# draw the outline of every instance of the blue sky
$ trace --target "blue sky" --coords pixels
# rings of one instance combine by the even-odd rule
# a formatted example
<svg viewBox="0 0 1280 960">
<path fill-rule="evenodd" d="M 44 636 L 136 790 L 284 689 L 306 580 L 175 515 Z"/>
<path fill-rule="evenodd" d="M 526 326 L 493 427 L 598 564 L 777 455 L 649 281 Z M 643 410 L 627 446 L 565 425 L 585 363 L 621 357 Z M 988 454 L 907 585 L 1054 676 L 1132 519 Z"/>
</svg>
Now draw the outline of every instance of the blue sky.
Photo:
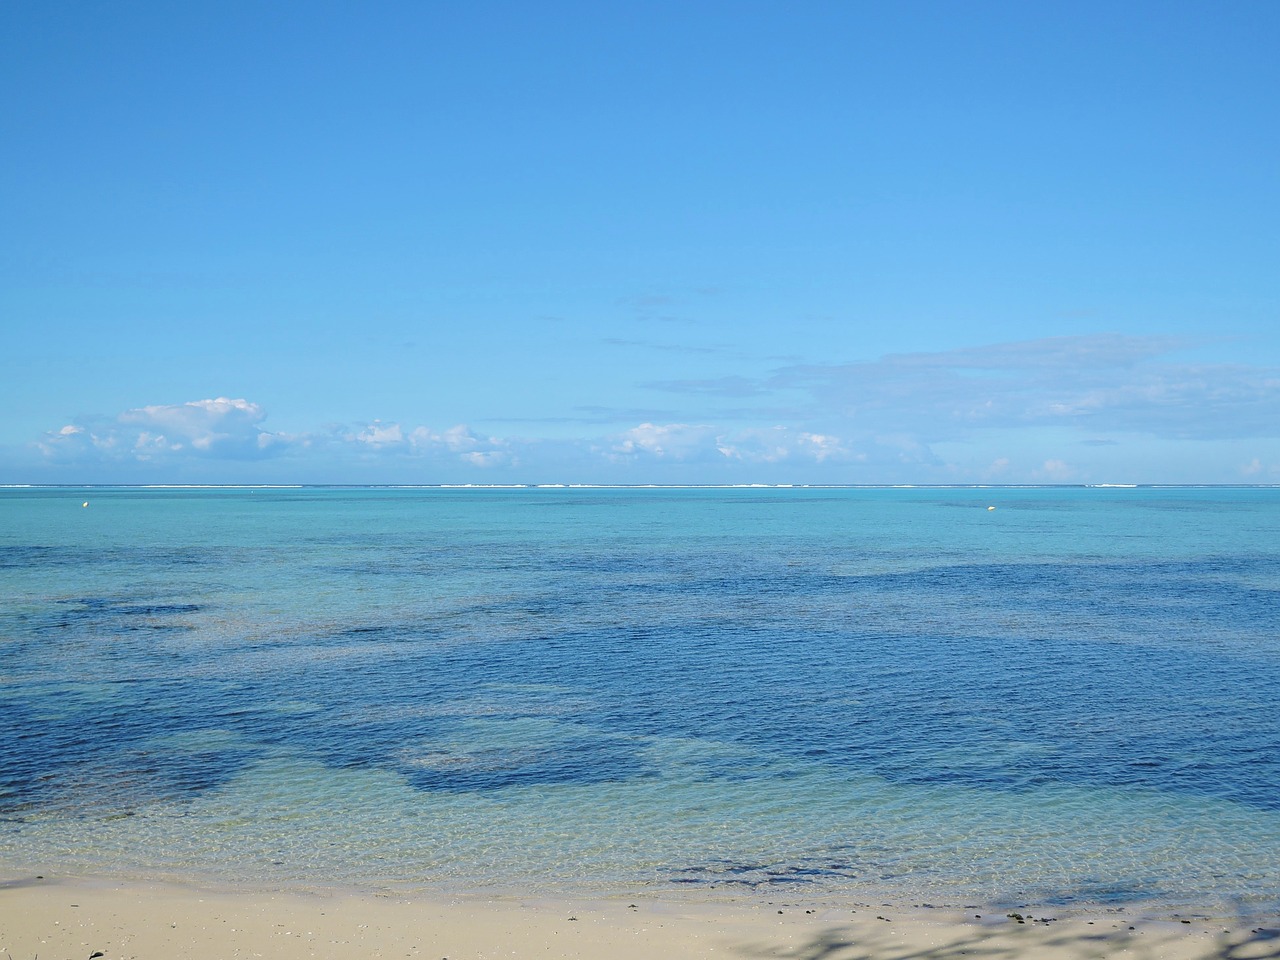
<svg viewBox="0 0 1280 960">
<path fill-rule="evenodd" d="M 1273 3 L 718 2 L 106 3 L 15 1 L 0 5 L 0 318 L 0 482 L 773 483 L 1280 482 L 1280 5 Z"/>
</svg>

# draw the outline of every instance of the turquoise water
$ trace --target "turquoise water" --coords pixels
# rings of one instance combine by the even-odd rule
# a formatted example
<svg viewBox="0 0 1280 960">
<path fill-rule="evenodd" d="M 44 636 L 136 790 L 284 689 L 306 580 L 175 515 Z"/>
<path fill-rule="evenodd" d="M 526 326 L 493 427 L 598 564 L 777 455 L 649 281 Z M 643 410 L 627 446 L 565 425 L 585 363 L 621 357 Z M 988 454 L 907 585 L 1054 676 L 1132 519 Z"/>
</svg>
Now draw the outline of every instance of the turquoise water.
<svg viewBox="0 0 1280 960">
<path fill-rule="evenodd" d="M 942 903 L 1088 903 L 1280 913 L 1280 489 L 231 489 L 35 488 L 0 490 L 0 865 L 10 872 L 103 871 L 128 875 L 461 891 L 523 887 L 547 891 L 707 890 Z"/>
</svg>

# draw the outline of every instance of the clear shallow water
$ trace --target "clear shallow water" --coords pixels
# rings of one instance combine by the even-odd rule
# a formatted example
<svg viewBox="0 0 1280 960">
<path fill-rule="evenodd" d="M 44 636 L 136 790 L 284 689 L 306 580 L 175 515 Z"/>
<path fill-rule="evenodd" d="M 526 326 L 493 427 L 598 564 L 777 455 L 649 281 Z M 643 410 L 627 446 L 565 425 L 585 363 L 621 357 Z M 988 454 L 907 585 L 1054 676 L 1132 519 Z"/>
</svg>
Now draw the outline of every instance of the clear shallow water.
<svg viewBox="0 0 1280 960">
<path fill-rule="evenodd" d="M 474 888 L 782 890 L 942 902 L 1152 903 L 1172 909 L 1232 907 L 1280 916 L 1280 489 L 337 490 L 37 489 L 0 491 L 0 863 L 34 872 L 75 869 L 287 883 Z"/>
</svg>

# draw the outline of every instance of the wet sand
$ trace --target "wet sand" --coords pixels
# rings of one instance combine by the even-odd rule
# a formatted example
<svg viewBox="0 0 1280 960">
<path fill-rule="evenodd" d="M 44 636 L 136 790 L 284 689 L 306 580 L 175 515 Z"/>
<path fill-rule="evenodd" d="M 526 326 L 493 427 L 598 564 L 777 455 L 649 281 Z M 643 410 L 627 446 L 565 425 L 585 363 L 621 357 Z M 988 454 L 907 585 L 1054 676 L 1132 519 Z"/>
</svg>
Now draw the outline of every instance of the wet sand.
<svg viewBox="0 0 1280 960">
<path fill-rule="evenodd" d="M 1138 919 L 1118 910 L 1021 912 L 1022 922 L 1009 913 L 806 903 L 801 899 L 683 899 L 549 900 L 515 897 L 408 898 L 331 892 L 281 892 L 200 889 L 190 886 L 77 879 L 22 878 L 0 885 L 0 953 L 16 960 L 86 960 L 99 954 L 106 960 L 224 960 L 228 958 L 426 958 L 430 960 L 487 960 L 499 958 L 577 958 L 607 960 L 679 960 L 710 957 L 815 960 L 937 960 L 1034 957 L 1055 960 L 1113 957 L 1159 960 L 1267 960 L 1280 957 L 1280 929 L 1240 918 Z"/>
</svg>

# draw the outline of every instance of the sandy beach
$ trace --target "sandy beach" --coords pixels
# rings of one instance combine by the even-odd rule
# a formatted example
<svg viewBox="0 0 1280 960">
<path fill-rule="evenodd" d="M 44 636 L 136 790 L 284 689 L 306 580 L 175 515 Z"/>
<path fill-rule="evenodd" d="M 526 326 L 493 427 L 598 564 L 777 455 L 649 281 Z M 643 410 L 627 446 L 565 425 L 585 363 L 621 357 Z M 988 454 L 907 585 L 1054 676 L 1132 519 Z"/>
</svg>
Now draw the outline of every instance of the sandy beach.
<svg viewBox="0 0 1280 960">
<path fill-rule="evenodd" d="M 1092 912 L 1028 911 L 1017 916 L 956 910 L 859 905 L 807 904 L 801 899 L 715 901 L 694 899 L 545 900 L 512 898 L 403 898 L 328 892 L 230 891 L 106 880 L 27 877 L 0 885 L 0 953 L 17 960 L 120 960 L 248 958 L 287 960 L 333 957 L 492 960 L 499 958 L 572 958 L 620 960 L 663 958 L 792 958 L 812 960 L 949 960 L 953 958 L 1142 958 L 1178 960 L 1263 960 L 1280 956 L 1280 930 L 1236 918 L 1140 919 L 1112 909 Z"/>
</svg>

